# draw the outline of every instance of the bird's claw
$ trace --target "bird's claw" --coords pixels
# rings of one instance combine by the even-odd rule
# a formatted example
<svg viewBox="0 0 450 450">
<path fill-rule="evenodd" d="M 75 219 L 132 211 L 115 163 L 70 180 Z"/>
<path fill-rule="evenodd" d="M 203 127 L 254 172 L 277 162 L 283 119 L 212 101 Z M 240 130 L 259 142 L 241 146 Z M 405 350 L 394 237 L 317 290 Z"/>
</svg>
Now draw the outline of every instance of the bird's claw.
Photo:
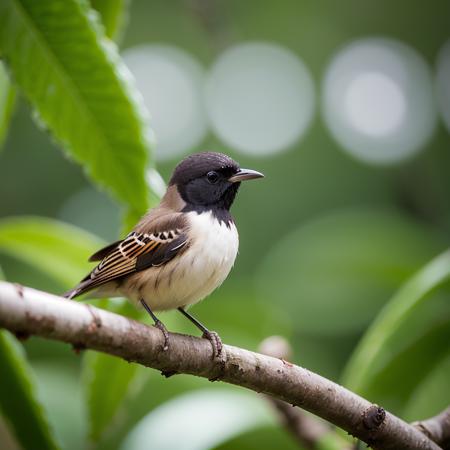
<svg viewBox="0 0 450 450">
<path fill-rule="evenodd" d="M 210 331 L 208 330 L 204 332 L 202 337 L 209 340 L 212 346 L 213 350 L 213 358 L 220 357 L 221 353 L 222 353 L 223 345 L 220 336 L 214 331 Z"/>
<path fill-rule="evenodd" d="M 163 351 L 167 351 L 169 348 L 169 334 L 167 329 L 165 325 L 159 320 L 156 320 L 154 326 L 157 328 L 161 331 L 164 337 L 164 340 Z"/>
</svg>

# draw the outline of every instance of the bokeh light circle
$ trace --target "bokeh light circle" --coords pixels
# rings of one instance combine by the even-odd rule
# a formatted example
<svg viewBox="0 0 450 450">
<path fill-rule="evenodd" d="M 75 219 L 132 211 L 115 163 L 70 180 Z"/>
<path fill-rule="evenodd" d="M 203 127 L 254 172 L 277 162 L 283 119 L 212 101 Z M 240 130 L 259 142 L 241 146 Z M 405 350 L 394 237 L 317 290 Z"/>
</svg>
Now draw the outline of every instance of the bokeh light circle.
<svg viewBox="0 0 450 450">
<path fill-rule="evenodd" d="M 244 153 L 256 155 L 271 154 L 287 149 L 302 136 L 310 124 L 314 112 L 315 98 L 313 79 L 305 65 L 295 54 L 284 48 L 274 44 L 254 42 L 236 45 L 219 56 L 209 73 L 206 90 L 207 111 L 216 134 L 228 145 Z"/>
<path fill-rule="evenodd" d="M 361 160 L 375 164 L 390 164 L 399 162 L 419 151 L 430 138 L 436 123 L 436 112 L 430 71 L 422 57 L 414 50 L 402 43 L 393 40 L 381 38 L 370 38 L 355 42 L 347 46 L 334 57 L 326 72 L 323 84 L 323 109 L 326 122 L 333 136 L 346 151 Z"/>
<path fill-rule="evenodd" d="M 207 122 L 204 106 L 203 94 L 204 86 L 204 71 L 198 62 L 187 53 L 175 47 L 164 45 L 142 45 L 125 50 L 123 58 L 136 80 L 136 84 L 143 96 L 145 104 L 150 112 L 151 118 L 150 124 L 154 130 L 156 139 L 156 159 L 161 160 L 166 160 L 182 155 L 201 143 L 207 131 Z"/>
<path fill-rule="evenodd" d="M 447 129 L 450 133 L 450 40 L 448 40 L 439 53 L 437 67 L 437 94 L 441 115 Z"/>
<path fill-rule="evenodd" d="M 406 112 L 406 102 L 403 93 L 397 84 L 391 79 L 383 74 L 374 72 L 360 74 L 348 88 L 347 94 L 345 98 L 344 110 L 348 115 L 349 120 L 363 133 L 374 137 L 388 135 L 400 126 Z M 370 110 L 366 107 L 370 104 Z"/>
</svg>

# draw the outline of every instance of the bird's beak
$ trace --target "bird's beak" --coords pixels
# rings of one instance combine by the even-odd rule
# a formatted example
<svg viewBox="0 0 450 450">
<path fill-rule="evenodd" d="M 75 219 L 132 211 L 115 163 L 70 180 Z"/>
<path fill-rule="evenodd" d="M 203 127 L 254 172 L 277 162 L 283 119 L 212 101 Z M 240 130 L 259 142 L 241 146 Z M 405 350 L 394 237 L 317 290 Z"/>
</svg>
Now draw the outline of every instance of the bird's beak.
<svg viewBox="0 0 450 450">
<path fill-rule="evenodd" d="M 263 177 L 265 176 L 261 173 L 254 170 L 248 169 L 240 169 L 237 173 L 231 176 L 228 180 L 229 181 L 233 183 L 235 182 L 239 182 Z"/>
</svg>

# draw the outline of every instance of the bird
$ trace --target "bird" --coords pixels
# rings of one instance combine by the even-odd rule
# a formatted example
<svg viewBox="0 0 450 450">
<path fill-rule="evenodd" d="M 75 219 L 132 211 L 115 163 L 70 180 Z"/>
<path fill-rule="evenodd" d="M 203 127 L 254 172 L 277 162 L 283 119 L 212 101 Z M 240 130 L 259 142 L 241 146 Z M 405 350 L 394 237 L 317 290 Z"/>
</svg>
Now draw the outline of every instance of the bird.
<svg viewBox="0 0 450 450">
<path fill-rule="evenodd" d="M 233 266 L 238 252 L 239 241 L 238 232 L 230 210 L 242 181 L 263 178 L 263 174 L 254 170 L 240 168 L 239 164 L 227 155 L 215 152 L 202 152 L 189 155 L 176 166 L 169 181 L 167 189 L 158 206 L 148 211 L 125 238 L 96 251 L 88 260 L 98 264 L 74 288 L 63 295 L 70 300 L 89 292 L 92 298 L 107 297 L 126 297 L 138 307 L 143 307 L 154 321 L 154 325 L 164 334 L 164 350 L 169 349 L 169 334 L 166 328 L 154 312 L 177 309 L 195 325 L 211 343 L 214 356 L 220 356 L 222 349 L 222 342 L 218 334 L 210 330 L 188 312 L 187 308 L 205 298 L 224 282 Z"/>
</svg>

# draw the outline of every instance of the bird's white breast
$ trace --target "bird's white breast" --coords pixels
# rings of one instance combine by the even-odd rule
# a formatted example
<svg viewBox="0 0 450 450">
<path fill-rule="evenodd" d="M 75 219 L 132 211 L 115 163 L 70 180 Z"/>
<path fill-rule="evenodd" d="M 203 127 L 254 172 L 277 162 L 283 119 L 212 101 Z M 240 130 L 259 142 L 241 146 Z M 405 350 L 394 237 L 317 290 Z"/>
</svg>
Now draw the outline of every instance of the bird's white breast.
<svg viewBox="0 0 450 450">
<path fill-rule="evenodd" d="M 183 252 L 168 263 L 160 267 L 153 267 L 141 273 L 138 291 L 130 289 L 124 294 L 139 302 L 139 296 L 143 297 L 150 307 L 155 311 L 171 309 L 196 303 L 208 295 L 226 279 L 234 263 L 238 250 L 239 240 L 237 230 L 234 223 L 227 224 L 216 219 L 211 212 L 197 213 L 191 211 L 188 215 L 189 231 L 189 247 Z"/>
<path fill-rule="evenodd" d="M 204 281 L 207 281 L 206 286 L 210 285 L 214 285 L 213 289 L 223 282 L 227 276 L 233 265 L 238 251 L 239 240 L 237 230 L 233 222 L 227 224 L 219 221 L 213 216 L 211 212 L 199 214 L 195 213 L 190 213 L 189 219 L 192 224 L 191 230 L 192 244 L 190 251 L 190 256 L 193 260 L 192 273 L 192 277 L 198 277 Z"/>
</svg>

